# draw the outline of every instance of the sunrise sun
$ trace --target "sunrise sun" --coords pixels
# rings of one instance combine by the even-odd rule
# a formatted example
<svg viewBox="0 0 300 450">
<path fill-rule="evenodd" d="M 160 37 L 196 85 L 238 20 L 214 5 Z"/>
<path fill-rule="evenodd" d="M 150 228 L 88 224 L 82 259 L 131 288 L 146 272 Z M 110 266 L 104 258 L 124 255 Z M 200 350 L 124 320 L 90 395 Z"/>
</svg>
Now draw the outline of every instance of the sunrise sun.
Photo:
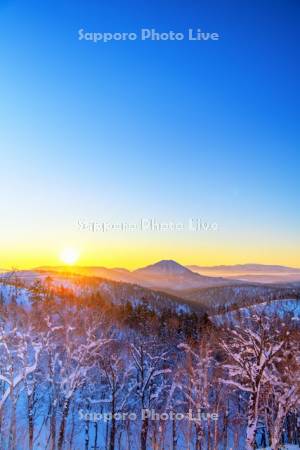
<svg viewBox="0 0 300 450">
<path fill-rule="evenodd" d="M 80 256 L 79 252 L 76 249 L 72 248 L 66 248 L 62 250 L 60 254 L 60 259 L 64 264 L 69 265 L 74 265 L 78 260 Z"/>
</svg>

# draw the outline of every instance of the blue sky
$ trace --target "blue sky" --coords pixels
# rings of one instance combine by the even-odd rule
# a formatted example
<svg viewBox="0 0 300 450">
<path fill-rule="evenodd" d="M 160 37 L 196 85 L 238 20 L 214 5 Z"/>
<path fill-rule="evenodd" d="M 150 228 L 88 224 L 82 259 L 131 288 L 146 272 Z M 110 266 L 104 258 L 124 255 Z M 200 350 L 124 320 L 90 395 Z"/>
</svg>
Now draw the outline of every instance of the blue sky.
<svg viewBox="0 0 300 450">
<path fill-rule="evenodd" d="M 154 1 L 146 3 L 139 1 L 17 1 L 0 1 L 0 47 L 1 61 L 0 82 L 1 174 L 2 210 L 0 244 L 3 250 L 3 265 L 55 262 L 59 249 L 64 245 L 79 246 L 83 263 L 134 266 L 160 258 L 173 257 L 183 262 L 208 264 L 252 261 L 300 265 L 299 212 L 299 26 L 300 4 L 296 1 Z M 220 230 L 216 235 L 136 235 L 81 235 L 75 227 L 77 219 L 133 221 L 144 216 L 183 221 L 192 216 L 218 222 Z M 222 38 L 216 42 L 116 42 L 95 44 L 78 40 L 78 30 L 138 32 L 142 27 L 185 32 L 189 28 L 199 28 L 208 32 L 218 32 Z"/>
</svg>

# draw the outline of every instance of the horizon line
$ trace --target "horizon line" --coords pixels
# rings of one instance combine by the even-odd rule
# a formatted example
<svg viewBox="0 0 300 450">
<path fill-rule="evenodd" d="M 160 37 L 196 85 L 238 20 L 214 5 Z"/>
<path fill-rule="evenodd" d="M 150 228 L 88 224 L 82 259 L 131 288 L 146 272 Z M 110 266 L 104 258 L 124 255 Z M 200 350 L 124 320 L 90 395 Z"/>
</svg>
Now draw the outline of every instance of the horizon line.
<svg viewBox="0 0 300 450">
<path fill-rule="evenodd" d="M 162 259 L 142 266 L 138 266 L 137 269 L 129 269 L 125 267 L 119 266 L 110 267 L 102 265 L 96 265 L 64 264 L 59 264 L 49 265 L 45 264 L 41 265 L 37 265 L 30 267 L 24 267 L 13 266 L 9 269 L 0 266 L 0 271 L 8 272 L 11 271 L 28 271 L 39 270 L 47 268 L 64 268 L 69 269 L 77 267 L 78 268 L 98 268 L 110 270 L 125 270 L 129 272 L 133 272 L 139 268 L 143 268 L 157 264 L 166 261 L 170 262 L 174 262 L 183 267 L 188 268 L 195 266 L 209 269 L 221 267 L 231 267 L 240 266 L 242 267 L 254 265 L 264 267 L 268 266 L 279 267 L 283 267 L 291 269 L 296 269 L 300 270 L 300 267 L 296 266 L 292 266 L 283 264 L 261 263 L 251 262 L 245 263 L 225 264 L 221 264 L 207 265 L 194 263 L 188 264 L 183 264 L 173 259 Z"/>
</svg>

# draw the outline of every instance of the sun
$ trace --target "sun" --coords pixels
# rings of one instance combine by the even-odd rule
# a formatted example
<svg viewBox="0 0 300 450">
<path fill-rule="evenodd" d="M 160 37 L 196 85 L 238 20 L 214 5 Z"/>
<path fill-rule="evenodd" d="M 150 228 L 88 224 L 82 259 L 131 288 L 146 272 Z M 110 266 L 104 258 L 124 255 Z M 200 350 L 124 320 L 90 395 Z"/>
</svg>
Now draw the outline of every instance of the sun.
<svg viewBox="0 0 300 450">
<path fill-rule="evenodd" d="M 64 264 L 69 265 L 74 265 L 78 260 L 80 256 L 79 252 L 76 249 L 72 248 L 66 248 L 62 250 L 60 254 L 60 259 Z"/>
</svg>

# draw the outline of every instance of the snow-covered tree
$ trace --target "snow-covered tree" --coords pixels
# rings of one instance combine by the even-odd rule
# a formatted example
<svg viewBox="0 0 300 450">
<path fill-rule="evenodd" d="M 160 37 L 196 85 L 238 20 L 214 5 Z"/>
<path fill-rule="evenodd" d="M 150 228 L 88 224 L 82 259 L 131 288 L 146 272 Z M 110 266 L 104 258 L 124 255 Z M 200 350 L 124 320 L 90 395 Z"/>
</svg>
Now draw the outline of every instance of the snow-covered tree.
<svg viewBox="0 0 300 450">
<path fill-rule="evenodd" d="M 281 357 L 274 360 L 271 366 L 268 370 L 268 376 L 269 382 L 267 388 L 266 403 L 270 427 L 271 443 L 272 449 L 277 450 L 279 449 L 283 430 L 284 422 L 290 412 L 300 406 L 300 360 L 299 333 L 290 334 L 288 330 L 291 327 L 286 327 L 286 340 L 284 348 L 284 352 Z"/>
<path fill-rule="evenodd" d="M 30 392 L 30 384 L 38 365 L 39 356 L 42 350 L 42 346 L 39 338 L 36 334 L 30 327 L 22 329 L 11 328 L 0 326 L 0 336 L 1 368 L 0 380 L 3 385 L 2 394 L 0 400 L 0 413 L 10 398 L 11 408 L 11 420 L 9 436 L 10 449 L 14 450 L 16 447 L 16 409 L 17 401 L 21 391 L 26 390 L 28 395 Z M 29 438 L 29 445 L 33 446 L 33 425 L 30 416 L 28 416 L 28 421 L 30 433 Z"/>
<path fill-rule="evenodd" d="M 287 330 L 274 323 L 275 319 L 265 315 L 259 316 L 255 314 L 249 319 L 245 319 L 240 325 L 236 325 L 233 329 L 228 329 L 224 330 L 224 337 L 221 341 L 221 346 L 225 353 L 226 361 L 223 367 L 226 378 L 223 377 L 222 382 L 247 393 L 249 397 L 245 449 L 252 450 L 255 445 L 256 433 L 262 401 L 261 395 L 267 384 L 272 383 L 272 369 L 273 365 L 280 361 L 284 354 L 287 340 Z"/>
<path fill-rule="evenodd" d="M 62 330 L 62 340 L 58 345 L 62 344 L 60 355 L 57 361 L 58 366 L 57 373 L 62 406 L 61 416 L 58 439 L 58 450 L 63 448 L 65 438 L 66 422 L 68 417 L 71 400 L 77 390 L 87 383 L 88 375 L 95 367 L 102 349 L 110 340 L 101 333 L 99 317 L 93 317 L 89 315 L 80 321 L 81 317 L 69 314 Z"/>
<path fill-rule="evenodd" d="M 169 358 L 169 350 L 163 346 L 154 341 L 146 340 L 141 342 L 131 344 L 131 353 L 134 363 L 136 371 L 136 391 L 141 407 L 142 411 L 150 410 L 155 407 L 159 408 L 167 395 L 167 385 L 166 378 L 171 372 Z M 149 427 L 149 419 L 147 414 L 144 414 L 142 418 L 140 441 L 140 450 L 147 450 L 147 443 Z"/>
<path fill-rule="evenodd" d="M 180 343 L 179 348 L 185 351 L 186 355 L 184 367 L 183 371 L 180 377 L 178 377 L 176 382 L 177 386 L 182 392 L 188 409 L 192 411 L 193 415 L 196 432 L 196 450 L 200 450 L 204 436 L 203 418 L 200 414 L 209 412 L 210 406 L 209 397 L 212 386 L 212 381 L 214 361 L 212 348 L 206 336 L 204 336 L 199 342 L 190 344 L 186 343 Z"/>
<path fill-rule="evenodd" d="M 117 431 L 116 414 L 121 414 L 128 411 L 132 408 L 133 398 L 135 385 L 134 381 L 134 367 L 127 346 L 125 345 L 120 346 L 120 342 L 113 339 L 105 348 L 99 358 L 98 366 L 100 379 L 100 399 L 91 402 L 94 404 L 101 404 L 107 406 L 111 415 L 110 427 L 109 446 L 110 450 L 114 450 L 116 445 Z M 121 422 L 120 429 L 123 424 Z"/>
</svg>

